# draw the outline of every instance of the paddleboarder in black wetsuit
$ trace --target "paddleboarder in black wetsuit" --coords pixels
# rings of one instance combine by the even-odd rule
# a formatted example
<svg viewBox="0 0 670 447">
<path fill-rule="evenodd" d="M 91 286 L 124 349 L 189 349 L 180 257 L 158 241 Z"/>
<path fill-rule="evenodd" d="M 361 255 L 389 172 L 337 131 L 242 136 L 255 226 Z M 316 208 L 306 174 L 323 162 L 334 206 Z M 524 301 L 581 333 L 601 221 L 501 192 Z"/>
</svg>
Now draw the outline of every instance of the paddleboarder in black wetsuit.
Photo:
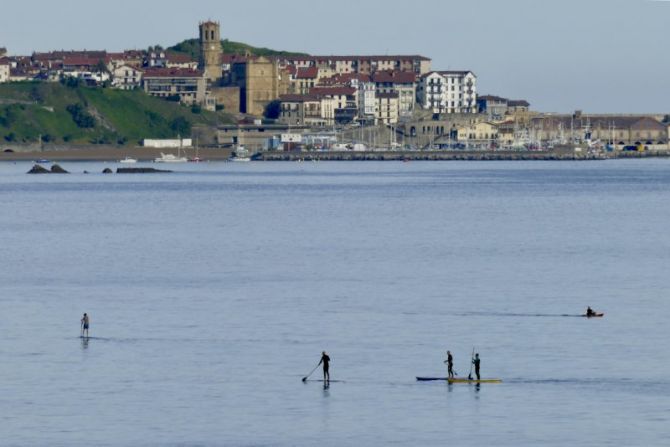
<svg viewBox="0 0 670 447">
<path fill-rule="evenodd" d="M 324 350 L 322 353 L 321 361 L 320 359 L 319 365 L 323 364 L 323 369 L 324 383 L 329 383 L 330 378 L 329 373 L 329 366 L 330 358 L 326 353 Z"/>
<path fill-rule="evenodd" d="M 85 314 L 84 312 L 82 319 L 81 320 L 81 334 L 83 338 L 85 332 L 87 338 L 89 335 L 89 329 L 90 319 L 86 312 Z"/>
<path fill-rule="evenodd" d="M 477 376 L 477 380 L 480 380 L 480 360 L 479 355 L 480 354 L 476 353 L 474 358 L 472 361 L 473 365 L 474 363 L 476 378 Z"/>
<path fill-rule="evenodd" d="M 589 307 L 587 307 L 586 316 L 589 317 L 595 316 L 597 314 Z"/>
<path fill-rule="evenodd" d="M 453 366 L 453 357 L 450 351 L 447 351 L 447 358 L 448 359 L 443 362 L 446 363 L 448 367 L 448 378 L 452 378 L 454 377 Z"/>
</svg>

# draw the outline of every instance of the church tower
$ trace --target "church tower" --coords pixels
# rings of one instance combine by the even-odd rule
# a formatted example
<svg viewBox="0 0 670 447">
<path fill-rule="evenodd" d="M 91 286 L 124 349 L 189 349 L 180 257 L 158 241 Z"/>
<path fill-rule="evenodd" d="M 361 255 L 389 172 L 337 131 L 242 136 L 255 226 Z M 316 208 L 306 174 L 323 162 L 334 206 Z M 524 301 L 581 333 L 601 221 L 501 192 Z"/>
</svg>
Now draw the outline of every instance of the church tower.
<svg viewBox="0 0 670 447">
<path fill-rule="evenodd" d="M 221 61 L 222 51 L 220 33 L 220 26 L 219 22 L 209 21 L 199 23 L 200 57 L 200 67 L 205 73 L 205 77 L 210 81 L 216 81 L 222 77 Z"/>
</svg>

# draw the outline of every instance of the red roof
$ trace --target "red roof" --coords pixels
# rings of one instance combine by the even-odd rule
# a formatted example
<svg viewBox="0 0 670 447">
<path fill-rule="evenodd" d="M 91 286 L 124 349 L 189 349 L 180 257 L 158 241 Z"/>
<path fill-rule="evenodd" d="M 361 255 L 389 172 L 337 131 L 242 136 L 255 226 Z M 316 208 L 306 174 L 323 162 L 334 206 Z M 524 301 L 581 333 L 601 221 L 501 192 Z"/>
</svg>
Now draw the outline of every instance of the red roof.
<svg viewBox="0 0 670 447">
<path fill-rule="evenodd" d="M 95 58 L 76 55 L 78 56 L 68 56 L 63 58 L 63 65 L 70 66 L 93 66 L 97 64 L 102 60 L 104 63 L 104 59 L 99 58 Z"/>
<path fill-rule="evenodd" d="M 167 52 L 166 57 L 169 62 L 176 63 L 195 63 L 189 54 Z"/>
<path fill-rule="evenodd" d="M 414 72 L 396 71 L 379 71 L 374 74 L 372 78 L 373 82 L 378 83 L 407 84 L 416 82 L 416 75 Z"/>
<path fill-rule="evenodd" d="M 314 79 L 318 77 L 318 71 L 319 73 L 318 67 L 313 66 L 315 67 L 298 68 L 297 71 L 296 75 L 295 75 L 297 79 Z"/>
<path fill-rule="evenodd" d="M 146 70 L 144 76 L 146 78 L 173 78 L 177 77 L 192 78 L 203 77 L 203 72 L 198 70 L 194 70 L 178 68 L 151 68 Z"/>
<path fill-rule="evenodd" d="M 343 73 L 341 74 L 337 74 L 331 77 L 327 78 L 322 78 L 319 82 L 320 85 L 326 86 L 330 86 L 337 85 L 346 86 L 350 84 L 352 80 L 357 80 L 361 82 L 370 82 L 370 76 L 366 74 L 360 73 Z"/>
</svg>

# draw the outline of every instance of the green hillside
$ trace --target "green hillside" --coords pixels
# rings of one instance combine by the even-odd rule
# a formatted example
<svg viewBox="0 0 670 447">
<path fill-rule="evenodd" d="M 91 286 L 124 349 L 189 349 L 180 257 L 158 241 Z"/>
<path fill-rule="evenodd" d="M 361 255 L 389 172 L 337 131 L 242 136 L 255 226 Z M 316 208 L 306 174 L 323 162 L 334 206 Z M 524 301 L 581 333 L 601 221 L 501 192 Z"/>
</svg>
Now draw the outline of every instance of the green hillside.
<svg viewBox="0 0 670 447">
<path fill-rule="evenodd" d="M 108 88 L 97 88 L 74 85 L 69 86 L 58 83 L 34 82 L 0 84 L 0 142 L 36 143 L 41 136 L 45 143 L 91 144 L 127 144 L 134 145 L 144 138 L 160 138 L 189 137 L 193 125 L 213 125 L 232 122 L 230 116 L 221 112 L 210 112 L 149 96 L 141 91 L 124 91 Z"/>
<path fill-rule="evenodd" d="M 281 56 L 295 56 L 297 55 L 304 56 L 308 54 L 294 52 L 280 51 L 262 47 L 256 47 L 243 43 L 231 41 L 227 39 L 221 41 L 223 52 L 227 54 L 245 54 L 248 52 L 253 55 L 264 56 L 280 55 Z M 189 54 L 194 60 L 198 60 L 200 51 L 199 39 L 189 39 L 175 45 L 175 46 L 168 48 L 168 50 L 180 53 Z"/>
</svg>

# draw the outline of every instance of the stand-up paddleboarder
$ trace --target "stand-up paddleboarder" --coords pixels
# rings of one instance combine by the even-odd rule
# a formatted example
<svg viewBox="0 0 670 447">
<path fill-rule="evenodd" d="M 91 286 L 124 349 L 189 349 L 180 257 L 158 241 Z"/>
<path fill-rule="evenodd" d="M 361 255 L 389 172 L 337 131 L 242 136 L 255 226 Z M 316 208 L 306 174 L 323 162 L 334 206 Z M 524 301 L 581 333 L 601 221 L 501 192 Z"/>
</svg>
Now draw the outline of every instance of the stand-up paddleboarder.
<svg viewBox="0 0 670 447">
<path fill-rule="evenodd" d="M 329 372 L 329 366 L 330 358 L 326 353 L 324 350 L 322 353 L 321 361 L 320 359 L 319 365 L 323 364 L 323 370 L 324 384 L 329 383 L 330 379 Z"/>
<path fill-rule="evenodd" d="M 81 320 L 81 333 L 83 338 L 84 334 L 85 333 L 86 333 L 86 337 L 89 337 L 89 329 L 90 319 L 86 312 L 85 314 L 84 312 L 82 319 Z"/>
<path fill-rule="evenodd" d="M 450 351 L 447 351 L 447 358 L 444 362 L 448 367 L 448 378 L 452 378 L 454 377 L 453 366 L 453 357 Z"/>
<path fill-rule="evenodd" d="M 472 362 L 474 365 L 475 370 L 475 374 L 477 378 L 478 382 L 480 379 L 480 360 L 479 355 L 480 354 L 476 353 L 474 358 L 472 361 Z"/>
</svg>

